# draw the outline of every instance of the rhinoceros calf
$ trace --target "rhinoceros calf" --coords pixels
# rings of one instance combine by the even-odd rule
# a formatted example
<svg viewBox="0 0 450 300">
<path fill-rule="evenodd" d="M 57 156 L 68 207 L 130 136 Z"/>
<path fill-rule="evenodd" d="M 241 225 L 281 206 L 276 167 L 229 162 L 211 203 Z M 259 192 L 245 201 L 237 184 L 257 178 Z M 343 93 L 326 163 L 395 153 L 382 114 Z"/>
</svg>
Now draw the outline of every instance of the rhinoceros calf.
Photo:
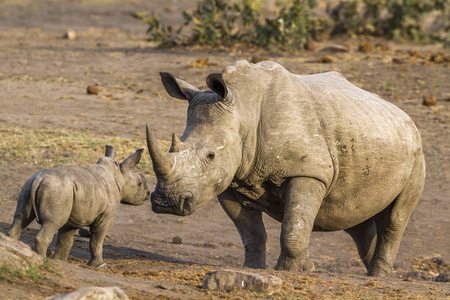
<svg viewBox="0 0 450 300">
<path fill-rule="evenodd" d="M 138 150 L 120 164 L 114 161 L 115 151 L 113 147 L 106 145 L 105 157 L 100 158 L 97 163 L 83 167 L 64 165 L 43 170 L 31 177 L 24 185 L 19 195 L 13 222 L 8 235 L 14 238 L 19 239 L 22 232 L 35 218 L 42 227 L 36 237 L 35 251 L 44 257 L 54 234 L 58 231 L 57 245 L 53 258 L 62 260 L 66 260 L 73 244 L 74 234 L 77 229 L 88 225 L 91 231 L 90 244 L 90 250 L 91 258 L 87 265 L 98 267 L 107 267 L 102 258 L 103 241 L 113 222 L 113 218 L 120 204 L 139 205 L 150 199 L 150 194 L 145 177 L 140 174 L 134 173 L 129 169 L 139 163 L 143 149 Z"/>
<path fill-rule="evenodd" d="M 277 63 L 267 61 L 256 64 L 239 61 L 223 70 L 222 74 L 212 74 L 206 79 L 209 89 L 202 91 L 168 73 L 161 73 L 162 81 L 168 93 L 175 98 L 188 100 L 187 124 L 181 139 L 174 135 L 169 153 L 162 152 L 158 147 L 147 124 L 147 142 L 158 182 L 151 198 L 153 212 L 188 215 L 217 195 L 222 206 L 237 228 L 245 248 L 245 267 L 266 268 L 266 233 L 262 218 L 263 212 L 281 222 L 281 250 L 276 269 L 308 271 L 314 267 L 308 256 L 308 245 L 312 230 L 328 231 L 345 230 L 353 239 L 370 276 L 386 276 L 391 272 L 407 222 L 421 196 L 425 179 L 425 167 L 420 135 L 411 118 L 394 105 L 353 85 L 337 72 L 331 72 L 313 75 L 294 75 Z"/>
</svg>

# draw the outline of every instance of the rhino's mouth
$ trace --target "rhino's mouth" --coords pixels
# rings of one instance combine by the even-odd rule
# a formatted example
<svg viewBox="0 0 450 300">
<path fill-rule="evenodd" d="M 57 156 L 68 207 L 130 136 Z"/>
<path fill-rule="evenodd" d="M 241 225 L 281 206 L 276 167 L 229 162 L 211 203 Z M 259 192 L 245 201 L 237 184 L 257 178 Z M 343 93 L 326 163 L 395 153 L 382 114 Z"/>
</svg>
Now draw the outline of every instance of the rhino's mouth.
<svg viewBox="0 0 450 300">
<path fill-rule="evenodd" d="M 196 207 L 195 207 L 193 194 L 190 192 L 185 192 L 181 193 L 178 199 L 172 199 L 167 197 L 161 196 L 154 192 L 151 195 L 152 210 L 156 213 L 162 213 L 173 214 L 177 215 L 184 216 L 190 215 L 195 212 Z"/>
</svg>

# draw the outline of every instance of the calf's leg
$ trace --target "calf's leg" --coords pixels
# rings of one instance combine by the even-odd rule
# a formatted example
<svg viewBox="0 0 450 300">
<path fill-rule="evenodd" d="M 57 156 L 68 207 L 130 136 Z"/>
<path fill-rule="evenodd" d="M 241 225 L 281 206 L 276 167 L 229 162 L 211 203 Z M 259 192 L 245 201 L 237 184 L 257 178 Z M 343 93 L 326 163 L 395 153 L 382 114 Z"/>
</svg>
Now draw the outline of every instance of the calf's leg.
<svg viewBox="0 0 450 300">
<path fill-rule="evenodd" d="M 56 248 L 55 253 L 53 257 L 53 259 L 63 260 L 63 261 L 67 260 L 74 241 L 74 235 L 77 229 L 77 228 L 72 227 L 68 226 L 64 226 L 58 230 L 58 236 Z"/>
<path fill-rule="evenodd" d="M 94 267 L 107 268 L 107 264 L 103 261 L 102 257 L 103 249 L 103 243 L 106 236 L 113 222 L 113 217 L 106 219 L 102 219 L 90 226 L 91 235 L 90 238 L 90 242 L 89 246 L 91 257 L 90 262 L 89 260 L 88 265 Z"/>
<path fill-rule="evenodd" d="M 18 240 L 20 237 L 23 230 L 36 218 L 35 213 L 30 202 L 28 201 L 24 201 L 20 196 L 19 198 L 14 216 L 13 222 L 8 232 L 8 236 Z"/>
<path fill-rule="evenodd" d="M 35 247 L 35 251 L 42 256 L 46 257 L 46 255 L 47 249 L 52 240 L 54 235 L 57 231 L 59 226 L 58 226 L 52 222 L 48 221 L 43 221 L 41 228 L 36 237 Z"/>
</svg>

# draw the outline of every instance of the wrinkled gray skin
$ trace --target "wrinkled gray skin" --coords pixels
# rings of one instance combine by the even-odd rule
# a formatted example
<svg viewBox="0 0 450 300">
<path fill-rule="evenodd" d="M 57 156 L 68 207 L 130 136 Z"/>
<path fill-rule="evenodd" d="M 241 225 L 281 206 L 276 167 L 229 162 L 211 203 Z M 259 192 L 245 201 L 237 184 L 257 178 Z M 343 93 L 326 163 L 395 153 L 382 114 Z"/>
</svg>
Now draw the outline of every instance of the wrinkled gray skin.
<svg viewBox="0 0 450 300">
<path fill-rule="evenodd" d="M 162 81 L 168 93 L 175 98 L 188 100 L 187 125 L 181 139 L 174 135 L 169 153 L 162 152 L 157 146 L 147 125 L 147 141 L 158 183 L 152 195 L 152 208 L 154 212 L 188 215 L 217 195 L 223 208 L 235 224 L 245 247 L 245 267 L 266 268 L 266 233 L 262 219 L 263 212 L 282 223 L 280 240 L 282 249 L 275 269 L 309 271 L 314 267 L 308 256 L 308 246 L 311 232 L 315 230 L 326 231 L 345 230 L 353 239 L 370 276 L 386 276 L 391 273 L 405 227 L 410 216 L 421 196 L 425 179 L 425 167 L 420 135 L 411 118 L 394 105 L 353 85 L 337 72 L 309 75 L 294 75 L 276 63 L 267 61 L 256 64 L 239 61 L 223 70 L 222 74 L 211 74 L 207 79 L 208 90 L 202 91 L 167 73 L 161 73 Z"/>
<path fill-rule="evenodd" d="M 143 149 L 138 150 L 120 164 L 114 161 L 115 151 L 112 146 L 106 146 L 106 154 L 95 164 L 84 167 L 77 167 L 69 165 L 64 165 L 43 170 L 31 177 L 24 185 L 19 195 L 13 222 L 8 235 L 18 240 L 22 232 L 35 218 L 42 227 L 36 237 L 35 251 L 39 254 L 45 256 L 48 247 L 54 235 L 58 231 L 57 245 L 53 258 L 61 260 L 67 260 L 74 238 L 74 234 L 77 229 L 88 225 L 91 231 L 90 244 L 90 250 L 91 258 L 87 265 L 98 267 L 107 267 L 102 258 L 102 249 L 104 239 L 113 222 L 113 217 L 120 204 L 139 205 L 150 199 L 150 194 L 145 177 L 140 174 L 134 173 L 129 169 L 139 163 Z"/>
</svg>

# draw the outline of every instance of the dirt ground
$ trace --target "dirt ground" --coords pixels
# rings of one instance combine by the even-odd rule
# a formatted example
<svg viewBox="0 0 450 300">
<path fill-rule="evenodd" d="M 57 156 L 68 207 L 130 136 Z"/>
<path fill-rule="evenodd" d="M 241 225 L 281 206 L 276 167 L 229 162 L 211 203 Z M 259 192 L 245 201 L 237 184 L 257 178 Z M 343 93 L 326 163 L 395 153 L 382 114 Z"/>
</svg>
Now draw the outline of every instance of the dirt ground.
<svg viewBox="0 0 450 300">
<path fill-rule="evenodd" d="M 152 1 L 136 0 L 120 1 L 108 0 L 96 1 L 68 0 L 0 1 L 0 128 L 61 128 L 103 136 L 140 139 L 145 146 L 145 123 L 150 123 L 158 139 L 168 140 L 172 132 L 182 135 L 185 123 L 187 103 L 170 98 L 165 92 L 158 76 L 159 71 L 169 72 L 199 87 L 205 86 L 205 77 L 238 60 L 264 55 L 297 74 L 308 74 L 336 70 L 357 86 L 380 95 L 408 113 L 416 123 L 422 135 L 427 166 L 427 182 L 423 196 L 412 216 L 403 238 L 392 277 L 388 279 L 364 277 L 365 270 L 351 239 L 345 232 L 313 233 L 309 250 L 317 271 L 310 273 L 273 271 L 279 252 L 280 224 L 268 217 L 264 219 L 269 240 L 268 269 L 254 272 L 279 276 L 284 280 L 283 292 L 271 296 L 243 291 L 209 292 L 201 289 L 201 279 L 206 272 L 223 268 L 239 268 L 243 264 L 244 250 L 236 229 L 215 199 L 189 217 L 153 214 L 149 202 L 140 207 L 121 206 L 104 247 L 104 257 L 110 269 L 98 270 L 84 266 L 88 259 L 88 239 L 77 235 L 68 263 L 54 262 L 52 270 L 43 271 L 46 279 L 38 281 L 23 279 L 0 280 L 0 299 L 37 299 L 91 285 L 121 287 L 131 299 L 240 298 L 309 298 L 314 299 L 337 298 L 450 298 L 449 274 L 450 250 L 450 77 L 449 50 L 439 45 L 422 46 L 373 40 L 367 40 L 373 45 L 382 44 L 369 52 L 358 51 L 359 40 L 335 40 L 316 43 L 316 51 L 305 51 L 294 55 L 261 53 L 255 49 L 237 50 L 208 50 L 180 48 L 163 50 L 146 41 L 146 26 L 131 18 L 130 13 L 137 11 L 159 11 L 164 22 L 180 23 L 180 12 L 195 5 L 196 1 L 180 0 Z M 6 233 L 12 220 L 18 194 L 24 182 L 43 167 L 0 156 L 0 230 Z M 23 234 L 21 240 L 33 247 L 38 224 L 34 222 Z M 86 95 L 86 86 L 96 84 L 102 89 L 98 96 Z M 431 107 L 422 105 L 422 98 L 432 94 L 438 101 Z M 351 52 L 337 52 L 329 49 L 336 44 L 350 46 Z M 192 67 L 191 63 L 200 58 L 208 58 L 210 65 Z M 76 31 L 76 39 L 70 40 L 61 38 L 68 29 Z M 322 63 L 318 60 L 325 55 L 332 56 L 332 63 Z M 148 174 L 150 189 L 154 187 L 157 178 Z M 182 244 L 172 243 L 175 236 L 181 237 Z M 119 153 L 121 159 L 130 153 Z M 146 153 L 144 159 L 150 161 Z"/>
</svg>

